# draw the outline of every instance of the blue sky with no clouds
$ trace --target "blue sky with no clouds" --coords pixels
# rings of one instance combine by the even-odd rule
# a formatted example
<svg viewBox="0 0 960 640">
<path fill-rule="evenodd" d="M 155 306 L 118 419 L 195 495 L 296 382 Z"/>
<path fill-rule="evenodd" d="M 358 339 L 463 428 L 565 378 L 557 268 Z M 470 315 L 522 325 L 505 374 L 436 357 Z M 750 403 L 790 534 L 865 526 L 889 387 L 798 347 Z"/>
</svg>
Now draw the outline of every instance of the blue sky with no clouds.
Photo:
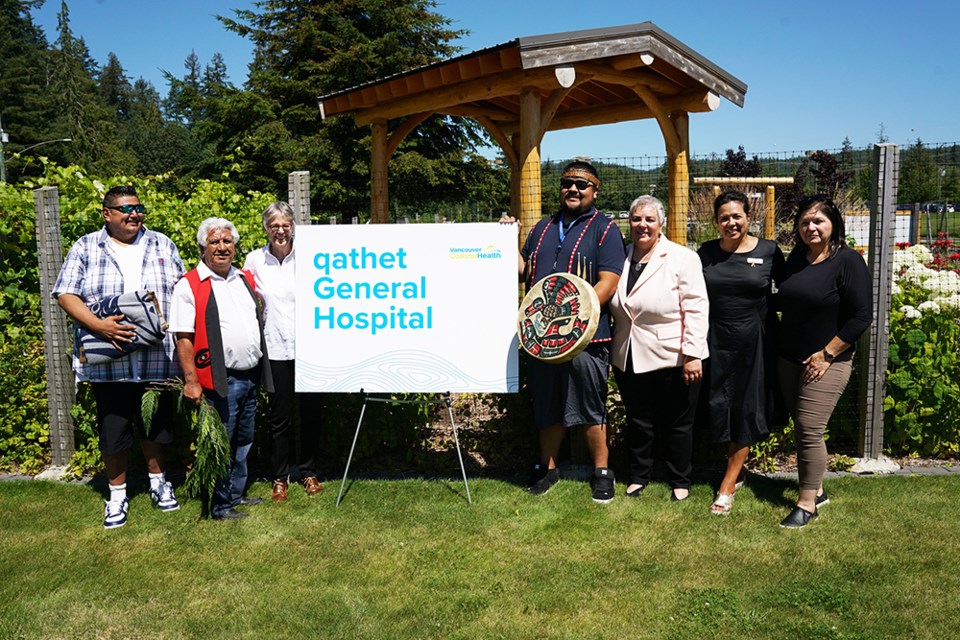
<svg viewBox="0 0 960 640">
<path fill-rule="evenodd" d="M 956 53 L 960 32 L 960 3 L 941 1 L 846 0 L 794 2 L 670 0 L 639 0 L 579 2 L 568 0 L 440 0 L 436 10 L 454 21 L 452 27 L 471 31 L 459 42 L 467 52 L 521 37 L 650 21 L 749 85 L 744 109 L 725 101 L 715 113 L 690 115 L 691 151 L 695 154 L 719 153 L 742 144 L 750 153 L 785 152 L 839 147 L 847 135 L 856 147 L 874 143 L 882 122 L 891 142 L 906 144 L 920 138 L 929 143 L 960 141 L 960 56 Z M 131 78 L 144 77 L 166 94 L 161 68 L 181 76 L 183 59 L 194 49 L 203 64 L 217 51 L 223 54 L 233 83 L 243 84 L 252 52 L 250 43 L 224 29 L 213 15 L 232 15 L 231 9 L 251 7 L 252 3 L 235 0 L 74 0 L 70 4 L 72 29 L 85 39 L 94 58 L 102 65 L 110 51 L 115 52 Z M 575 155 L 608 158 L 664 155 L 663 142 L 655 122 L 648 120 L 548 133 L 541 147 L 542 158 L 562 159 Z M 54 40 L 59 2 L 48 0 L 34 18 Z"/>
</svg>

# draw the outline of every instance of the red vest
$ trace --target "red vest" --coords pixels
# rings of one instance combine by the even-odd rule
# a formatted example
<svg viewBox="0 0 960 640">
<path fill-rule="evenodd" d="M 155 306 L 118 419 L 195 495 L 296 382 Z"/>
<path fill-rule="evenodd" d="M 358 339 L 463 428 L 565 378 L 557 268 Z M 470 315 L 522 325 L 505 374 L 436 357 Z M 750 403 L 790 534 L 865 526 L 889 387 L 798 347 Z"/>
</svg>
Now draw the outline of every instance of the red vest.
<svg viewBox="0 0 960 640">
<path fill-rule="evenodd" d="M 215 391 L 222 397 L 227 397 L 227 372 L 224 361 L 223 348 L 218 309 L 212 291 L 212 278 L 201 280 L 198 270 L 194 269 L 184 275 L 190 285 L 195 301 L 195 311 L 194 362 L 198 379 L 203 388 Z M 253 277 L 251 273 L 241 270 L 246 287 L 253 298 L 257 309 L 257 318 L 260 325 L 262 357 L 261 364 L 267 364 L 267 354 L 263 336 L 261 302 L 257 294 Z"/>
</svg>

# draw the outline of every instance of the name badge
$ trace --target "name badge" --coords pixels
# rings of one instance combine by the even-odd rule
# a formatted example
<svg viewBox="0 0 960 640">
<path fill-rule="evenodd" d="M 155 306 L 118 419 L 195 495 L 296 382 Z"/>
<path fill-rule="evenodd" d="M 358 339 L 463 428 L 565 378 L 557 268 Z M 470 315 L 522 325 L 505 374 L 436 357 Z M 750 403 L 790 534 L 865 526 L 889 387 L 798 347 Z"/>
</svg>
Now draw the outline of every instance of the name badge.
<svg viewBox="0 0 960 640">
<path fill-rule="evenodd" d="M 747 258 L 747 260 L 748 264 L 752 267 L 763 264 L 763 259 L 757 258 Z"/>
</svg>

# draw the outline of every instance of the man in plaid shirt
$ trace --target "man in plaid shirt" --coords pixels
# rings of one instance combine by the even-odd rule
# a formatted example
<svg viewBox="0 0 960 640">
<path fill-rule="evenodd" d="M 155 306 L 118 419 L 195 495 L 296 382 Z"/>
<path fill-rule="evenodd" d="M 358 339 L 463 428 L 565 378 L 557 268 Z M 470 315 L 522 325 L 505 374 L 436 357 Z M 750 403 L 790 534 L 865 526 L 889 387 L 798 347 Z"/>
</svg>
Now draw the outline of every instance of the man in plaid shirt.
<svg viewBox="0 0 960 640">
<path fill-rule="evenodd" d="M 73 368 L 78 380 L 90 382 L 96 402 L 99 444 L 108 477 L 110 496 L 105 505 L 104 527 L 108 529 L 124 526 L 127 518 L 126 476 L 129 452 L 134 442 L 134 424 L 139 421 L 142 397 L 149 383 L 166 380 L 180 373 L 174 354 L 174 341 L 168 333 L 161 344 L 145 347 L 102 364 L 90 364 L 81 361 L 79 335 L 84 329 L 117 346 L 134 341 L 135 327 L 126 323 L 123 315 L 97 317 L 88 306 L 103 298 L 138 291 L 154 291 L 165 317 L 169 312 L 173 287 L 185 270 L 176 246 L 164 235 L 147 229 L 142 223 L 146 212 L 133 186 L 118 186 L 110 189 L 104 197 L 102 211 L 105 227 L 79 239 L 69 251 L 52 292 L 58 303 L 73 320 L 74 337 Z M 149 432 L 140 444 L 147 463 L 152 501 L 161 511 L 173 511 L 179 508 L 170 483 L 165 480 L 163 446 L 171 442 L 174 411 L 172 395 L 163 393 Z"/>
</svg>

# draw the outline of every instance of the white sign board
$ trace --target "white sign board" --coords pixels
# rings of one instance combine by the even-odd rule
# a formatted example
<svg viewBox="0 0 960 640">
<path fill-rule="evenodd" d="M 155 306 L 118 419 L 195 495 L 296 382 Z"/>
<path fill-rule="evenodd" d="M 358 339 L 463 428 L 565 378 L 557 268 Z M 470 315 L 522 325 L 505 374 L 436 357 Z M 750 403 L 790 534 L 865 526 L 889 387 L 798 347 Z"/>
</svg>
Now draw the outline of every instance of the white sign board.
<svg viewBox="0 0 960 640">
<path fill-rule="evenodd" d="M 296 392 L 518 392 L 517 304 L 517 228 L 511 224 L 450 224 L 303 226 L 296 228 Z"/>
</svg>

